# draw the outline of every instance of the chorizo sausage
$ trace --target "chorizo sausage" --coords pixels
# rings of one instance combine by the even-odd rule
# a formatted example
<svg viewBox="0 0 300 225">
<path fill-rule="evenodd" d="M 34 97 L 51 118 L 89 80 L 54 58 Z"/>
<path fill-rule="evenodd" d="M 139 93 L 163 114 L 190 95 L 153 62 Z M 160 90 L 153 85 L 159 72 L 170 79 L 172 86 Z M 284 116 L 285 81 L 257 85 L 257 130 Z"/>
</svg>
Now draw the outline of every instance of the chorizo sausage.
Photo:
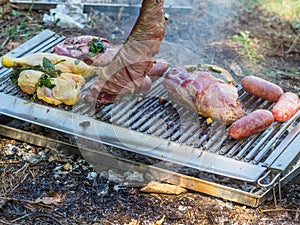
<svg viewBox="0 0 300 225">
<path fill-rule="evenodd" d="M 283 94 L 283 92 L 282 88 L 277 85 L 273 83 L 258 77 L 254 76 L 245 76 L 241 81 L 242 86 L 245 91 L 253 95 L 269 101 L 272 102 L 277 102 L 282 94 Z"/>
<path fill-rule="evenodd" d="M 232 124 L 229 128 L 229 135 L 233 137 L 235 139 L 240 139 L 251 136 L 252 135 L 261 132 L 271 126 L 274 121 L 274 119 L 273 115 L 270 110 L 261 109 L 257 109 L 251 113 L 246 116 L 239 119 Z"/>
<path fill-rule="evenodd" d="M 271 111 L 273 113 L 274 119 L 278 121 L 279 122 L 283 122 L 289 119 L 298 111 L 300 106 L 299 103 L 299 97 L 295 94 L 291 92 L 287 92 L 283 94 L 282 94 L 280 98 L 276 104 L 274 106 Z"/>
</svg>

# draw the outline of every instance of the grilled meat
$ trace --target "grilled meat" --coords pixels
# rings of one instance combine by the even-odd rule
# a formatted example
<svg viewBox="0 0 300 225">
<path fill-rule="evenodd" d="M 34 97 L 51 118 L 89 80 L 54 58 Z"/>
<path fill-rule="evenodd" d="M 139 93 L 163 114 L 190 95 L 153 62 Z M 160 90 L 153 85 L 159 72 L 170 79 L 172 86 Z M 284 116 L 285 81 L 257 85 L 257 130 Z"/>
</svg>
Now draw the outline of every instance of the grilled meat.
<svg viewBox="0 0 300 225">
<path fill-rule="evenodd" d="M 82 95 L 81 91 L 79 86 L 74 85 L 74 82 L 69 79 L 68 77 L 60 76 L 61 77 L 53 78 L 53 79 L 51 83 L 55 85 L 56 86 L 51 89 L 45 86 L 39 87 L 38 87 L 37 91 L 37 95 L 38 99 L 40 99 L 51 104 L 58 105 L 63 103 L 67 105 L 73 105 L 77 103 L 81 97 Z"/>
<path fill-rule="evenodd" d="M 155 61 L 154 56 L 159 50 L 161 42 L 165 33 L 165 27 L 166 23 L 163 11 L 163 0 L 144 0 L 137 20 L 129 36 L 109 65 L 102 67 L 96 69 L 97 78 L 90 88 L 89 92 L 87 94 L 88 101 L 92 102 L 96 102 L 100 104 L 112 103 L 118 96 L 134 92 L 143 83 L 144 79 Z"/>
<path fill-rule="evenodd" d="M 102 43 L 106 43 L 111 50 L 110 54 L 100 55 L 95 64 L 102 65 L 97 67 L 89 65 L 81 60 L 85 56 L 75 51 L 77 59 L 53 53 L 35 53 L 19 58 L 14 58 L 7 56 L 2 56 L 2 65 L 5 67 L 21 68 L 21 70 L 26 70 L 39 67 L 40 68 L 46 59 L 55 66 L 56 71 L 66 72 L 86 76 L 94 74 L 98 76 L 87 94 L 87 99 L 91 102 L 97 102 L 101 104 L 111 103 L 115 100 L 117 96 L 137 91 L 140 92 L 145 92 L 150 89 L 152 80 L 146 75 L 150 71 L 153 79 L 168 68 L 168 64 L 164 61 L 159 61 L 151 72 L 151 69 L 155 61 L 153 57 L 158 51 L 165 32 L 165 20 L 163 10 L 163 0 L 144 0 L 141 7 L 140 14 L 128 38 L 122 46 L 112 46 L 107 40 L 103 39 L 93 44 L 94 51 L 92 53 L 98 55 L 99 45 L 101 50 Z M 41 98 L 52 104 L 60 104 L 60 102 L 70 105 L 76 103 L 79 94 L 70 94 L 74 90 L 78 88 L 71 88 L 72 81 L 67 81 L 61 76 L 58 77 L 50 75 L 51 82 L 47 81 L 52 88 L 41 86 L 37 89 L 33 89 L 33 84 L 40 81 L 43 74 L 39 72 L 32 72 L 36 75 L 23 77 L 18 83 L 27 93 L 37 91 L 37 96 L 46 96 Z M 77 40 L 79 45 L 86 45 L 87 40 L 91 37 L 87 36 L 81 40 Z M 62 88 L 61 95 L 58 94 L 58 88 Z M 11 76 L 12 80 L 16 80 L 16 76 Z M 68 92 L 71 97 L 67 100 Z M 88 50 L 83 47 L 83 52 Z M 98 59 L 103 57 L 103 61 Z M 71 41 L 66 43 L 72 43 L 72 39 Z"/>
<path fill-rule="evenodd" d="M 212 66 L 204 68 L 201 66 L 194 66 L 192 67 L 182 67 L 172 68 L 165 77 L 162 83 L 167 91 L 170 98 L 175 102 L 190 110 L 197 112 L 200 115 L 224 122 L 226 124 L 230 124 L 245 115 L 241 105 L 238 99 L 238 95 L 237 88 L 232 83 L 233 79 L 226 70 L 220 68 L 216 69 Z"/>
</svg>

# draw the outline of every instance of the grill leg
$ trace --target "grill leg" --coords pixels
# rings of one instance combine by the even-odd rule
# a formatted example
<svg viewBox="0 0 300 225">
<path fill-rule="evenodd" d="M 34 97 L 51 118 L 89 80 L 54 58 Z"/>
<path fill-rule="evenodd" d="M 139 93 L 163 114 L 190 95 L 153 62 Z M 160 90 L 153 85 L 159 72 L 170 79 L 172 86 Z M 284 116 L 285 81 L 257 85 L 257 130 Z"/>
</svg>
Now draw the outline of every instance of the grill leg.
<svg viewBox="0 0 300 225">
<path fill-rule="evenodd" d="M 279 201 L 280 203 L 282 199 L 281 190 L 281 186 L 280 175 L 278 178 L 278 185 L 277 183 L 278 187 L 278 191 L 277 189 L 278 193 L 278 200 L 277 202 L 276 189 L 276 182 L 272 185 L 273 197 L 274 203 L 277 208 L 278 202 Z M 272 179 L 272 174 L 271 177 Z"/>
<path fill-rule="evenodd" d="M 280 177 L 278 177 L 278 191 L 279 201 L 281 202 L 282 201 L 281 188 L 281 184 Z"/>
<path fill-rule="evenodd" d="M 272 185 L 273 196 L 273 200 L 275 205 L 276 208 L 277 206 L 277 199 L 276 194 L 275 185 Z"/>
</svg>

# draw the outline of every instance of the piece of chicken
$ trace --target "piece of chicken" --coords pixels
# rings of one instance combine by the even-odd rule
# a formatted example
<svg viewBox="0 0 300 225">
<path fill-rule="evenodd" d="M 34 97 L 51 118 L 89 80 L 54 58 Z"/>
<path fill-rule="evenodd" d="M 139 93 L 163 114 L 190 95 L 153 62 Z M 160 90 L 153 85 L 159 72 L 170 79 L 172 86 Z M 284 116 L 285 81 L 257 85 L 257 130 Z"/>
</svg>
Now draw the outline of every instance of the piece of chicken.
<svg viewBox="0 0 300 225">
<path fill-rule="evenodd" d="M 19 67 L 30 66 L 43 65 L 43 59 L 46 58 L 53 64 L 56 64 L 55 67 L 57 70 L 61 70 L 62 72 L 66 72 L 81 75 L 85 77 L 93 74 L 94 72 L 94 66 L 89 65 L 84 62 L 80 60 L 65 56 L 58 55 L 53 53 L 44 53 L 38 52 L 40 53 L 33 53 L 19 58 L 15 58 L 7 56 L 3 56 L 2 59 L 2 66 L 5 67 L 9 68 L 13 67 L 14 68 Z"/>
<path fill-rule="evenodd" d="M 81 97 L 81 88 L 85 83 L 85 79 L 80 75 L 69 73 L 62 73 L 61 75 L 54 78 L 50 78 L 51 84 L 56 85 L 52 88 L 44 86 L 40 87 L 39 82 L 41 77 L 44 73 L 40 71 L 32 70 L 25 70 L 20 73 L 18 80 L 18 85 L 22 90 L 24 92 L 28 94 L 34 94 L 36 91 L 37 98 L 51 104 L 58 105 L 63 103 L 67 105 L 74 105 Z"/>
<path fill-rule="evenodd" d="M 35 93 L 37 84 L 38 84 L 39 80 L 43 73 L 44 72 L 32 70 L 23 70 L 19 75 L 18 81 L 18 85 L 21 89 L 24 92 L 31 95 Z"/>
<path fill-rule="evenodd" d="M 79 88 L 75 88 L 74 84 L 68 80 L 63 78 L 64 77 L 56 77 L 58 78 L 53 78 L 52 84 L 56 85 L 55 86 L 55 87 L 51 89 L 45 86 L 37 88 L 37 98 L 46 102 L 54 105 L 58 105 L 63 103 L 67 105 L 73 105 L 78 102 L 79 99 L 81 98 L 82 94 Z"/>
</svg>

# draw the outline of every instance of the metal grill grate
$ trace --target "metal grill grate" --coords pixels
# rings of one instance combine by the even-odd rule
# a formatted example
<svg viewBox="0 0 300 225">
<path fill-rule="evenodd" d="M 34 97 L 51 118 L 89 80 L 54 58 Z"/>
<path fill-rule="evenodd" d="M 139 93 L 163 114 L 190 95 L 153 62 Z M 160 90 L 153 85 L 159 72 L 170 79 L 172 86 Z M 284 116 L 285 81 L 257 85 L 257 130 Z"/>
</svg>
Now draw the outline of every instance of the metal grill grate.
<svg viewBox="0 0 300 225">
<path fill-rule="evenodd" d="M 0 113 L 56 130 L 71 134 L 85 139 L 103 143 L 148 156 L 231 178 L 237 179 L 249 182 L 261 182 L 261 180 L 270 169 L 274 171 L 285 172 L 298 160 L 299 156 L 300 137 L 299 133 L 300 125 L 300 111 L 285 123 L 274 123 L 268 130 L 241 141 L 237 141 L 230 138 L 226 134 L 228 128 L 222 124 L 215 122 L 211 125 L 207 125 L 205 118 L 200 117 L 169 101 L 159 79 L 154 85 L 148 95 L 144 97 L 138 96 L 109 105 L 101 106 L 88 105 L 83 99 L 73 107 L 66 106 L 54 107 L 39 102 L 24 104 L 30 100 L 28 95 L 23 94 L 17 86 L 10 83 L 9 76 L 12 69 L 0 68 L 0 94 L 1 100 Z M 51 51 L 52 47 L 62 41 L 64 37 L 60 37 L 49 31 L 44 31 L 8 55 L 18 57 L 32 52 L 45 51 Z M 240 99 L 247 112 L 260 108 L 268 109 L 272 108 L 272 103 L 263 100 L 250 95 L 239 89 Z M 92 81 L 85 86 L 87 90 Z"/>
</svg>

